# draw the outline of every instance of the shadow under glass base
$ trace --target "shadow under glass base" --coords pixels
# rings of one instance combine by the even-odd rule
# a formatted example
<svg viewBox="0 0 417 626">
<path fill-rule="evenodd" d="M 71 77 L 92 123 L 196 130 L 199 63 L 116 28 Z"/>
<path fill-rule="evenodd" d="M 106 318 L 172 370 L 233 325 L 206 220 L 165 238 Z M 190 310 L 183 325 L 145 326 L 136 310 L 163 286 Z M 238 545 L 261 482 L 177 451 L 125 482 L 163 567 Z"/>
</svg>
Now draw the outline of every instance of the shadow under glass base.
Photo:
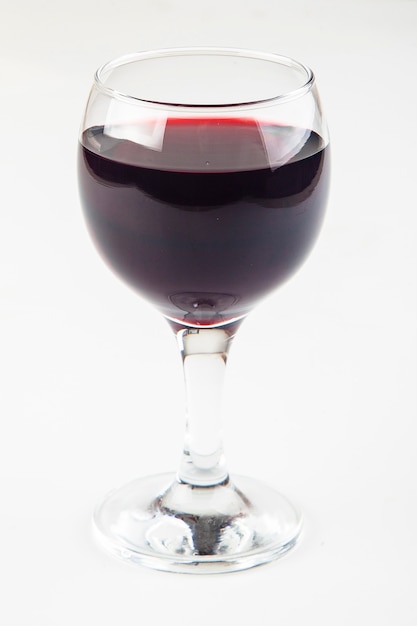
<svg viewBox="0 0 417 626">
<path fill-rule="evenodd" d="M 237 571 L 253 567 L 280 557 L 296 544 L 301 528 L 301 516 L 286 498 L 262 483 L 249 478 L 237 476 L 218 485 L 207 487 L 197 487 L 178 481 L 174 474 L 162 474 L 136 480 L 109 494 L 95 512 L 94 523 L 100 543 L 113 554 L 127 561 L 160 570 L 187 573 L 217 573 Z"/>
</svg>

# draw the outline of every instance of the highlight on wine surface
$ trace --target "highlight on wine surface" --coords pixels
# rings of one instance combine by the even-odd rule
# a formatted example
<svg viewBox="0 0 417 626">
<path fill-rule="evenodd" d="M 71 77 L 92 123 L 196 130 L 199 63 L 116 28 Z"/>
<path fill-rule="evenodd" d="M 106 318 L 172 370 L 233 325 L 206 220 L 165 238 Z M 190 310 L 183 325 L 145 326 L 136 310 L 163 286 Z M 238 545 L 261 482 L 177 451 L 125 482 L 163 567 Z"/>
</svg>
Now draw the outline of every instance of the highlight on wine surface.
<svg viewBox="0 0 417 626">
<path fill-rule="evenodd" d="M 81 129 L 78 164 L 80 196 L 87 226 L 99 253 L 115 274 L 156 307 L 176 332 L 183 362 L 187 394 L 187 411 L 185 445 L 178 474 L 139 479 L 107 498 L 95 514 L 98 535 L 109 550 L 132 561 L 170 571 L 224 571 L 242 569 L 279 557 L 296 543 L 301 529 L 301 516 L 283 496 L 249 479 L 229 476 L 219 434 L 220 383 L 232 339 L 241 321 L 260 300 L 298 271 L 316 241 L 323 220 L 329 184 L 328 137 L 313 74 L 305 65 L 278 55 L 243 50 L 208 48 L 188 48 L 139 53 L 111 62 L 97 71 Z"/>
</svg>

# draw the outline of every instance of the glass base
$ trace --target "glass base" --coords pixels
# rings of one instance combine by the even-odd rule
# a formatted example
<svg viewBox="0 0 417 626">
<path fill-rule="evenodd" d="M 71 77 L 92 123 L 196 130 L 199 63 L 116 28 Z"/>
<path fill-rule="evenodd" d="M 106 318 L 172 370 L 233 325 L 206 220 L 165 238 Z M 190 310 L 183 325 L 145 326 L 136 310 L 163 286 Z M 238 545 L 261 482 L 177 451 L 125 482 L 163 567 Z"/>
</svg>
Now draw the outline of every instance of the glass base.
<svg viewBox="0 0 417 626">
<path fill-rule="evenodd" d="M 301 515 L 283 496 L 256 480 L 238 476 L 217 485 L 208 487 L 198 487 L 177 481 L 174 474 L 163 474 L 133 481 L 120 489 L 111 492 L 95 512 L 94 522 L 99 540 L 105 548 L 126 561 L 165 571 L 188 573 L 217 573 L 238 571 L 259 565 L 280 557 L 296 544 L 301 528 Z"/>
</svg>

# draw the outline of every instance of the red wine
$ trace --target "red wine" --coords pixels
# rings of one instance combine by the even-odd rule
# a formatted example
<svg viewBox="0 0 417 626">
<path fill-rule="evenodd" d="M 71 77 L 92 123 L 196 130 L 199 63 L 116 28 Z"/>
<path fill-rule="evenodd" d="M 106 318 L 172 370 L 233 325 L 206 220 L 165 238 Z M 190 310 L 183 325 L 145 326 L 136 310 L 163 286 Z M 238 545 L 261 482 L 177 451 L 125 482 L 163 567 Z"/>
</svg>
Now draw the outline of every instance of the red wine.
<svg viewBox="0 0 417 626">
<path fill-rule="evenodd" d="M 247 119 L 172 119 L 148 123 L 148 134 L 134 127 L 92 127 L 82 134 L 79 157 L 79 177 L 81 198 L 89 231 L 103 257 L 114 271 L 169 318 L 188 325 L 210 325 L 223 324 L 246 314 L 256 302 L 287 279 L 300 265 L 312 247 L 321 225 L 327 197 L 329 158 L 323 140 L 314 131 L 260 123 Z"/>
</svg>

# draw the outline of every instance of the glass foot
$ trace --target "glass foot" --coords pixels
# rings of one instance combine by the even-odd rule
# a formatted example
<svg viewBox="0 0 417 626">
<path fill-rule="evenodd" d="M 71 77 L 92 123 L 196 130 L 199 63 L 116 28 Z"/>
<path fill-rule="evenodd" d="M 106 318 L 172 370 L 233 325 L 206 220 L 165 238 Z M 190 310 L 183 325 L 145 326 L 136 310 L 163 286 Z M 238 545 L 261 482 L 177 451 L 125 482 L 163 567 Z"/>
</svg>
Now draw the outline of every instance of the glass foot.
<svg viewBox="0 0 417 626">
<path fill-rule="evenodd" d="M 136 480 L 118 490 L 111 492 L 95 512 L 94 522 L 100 543 L 115 555 L 127 561 L 166 571 L 189 573 L 217 573 L 242 570 L 268 562 L 281 556 L 296 544 L 301 528 L 301 515 L 283 496 L 256 480 L 238 476 L 217 485 L 208 487 L 197 487 L 178 481 L 173 474 L 163 474 Z"/>
</svg>

